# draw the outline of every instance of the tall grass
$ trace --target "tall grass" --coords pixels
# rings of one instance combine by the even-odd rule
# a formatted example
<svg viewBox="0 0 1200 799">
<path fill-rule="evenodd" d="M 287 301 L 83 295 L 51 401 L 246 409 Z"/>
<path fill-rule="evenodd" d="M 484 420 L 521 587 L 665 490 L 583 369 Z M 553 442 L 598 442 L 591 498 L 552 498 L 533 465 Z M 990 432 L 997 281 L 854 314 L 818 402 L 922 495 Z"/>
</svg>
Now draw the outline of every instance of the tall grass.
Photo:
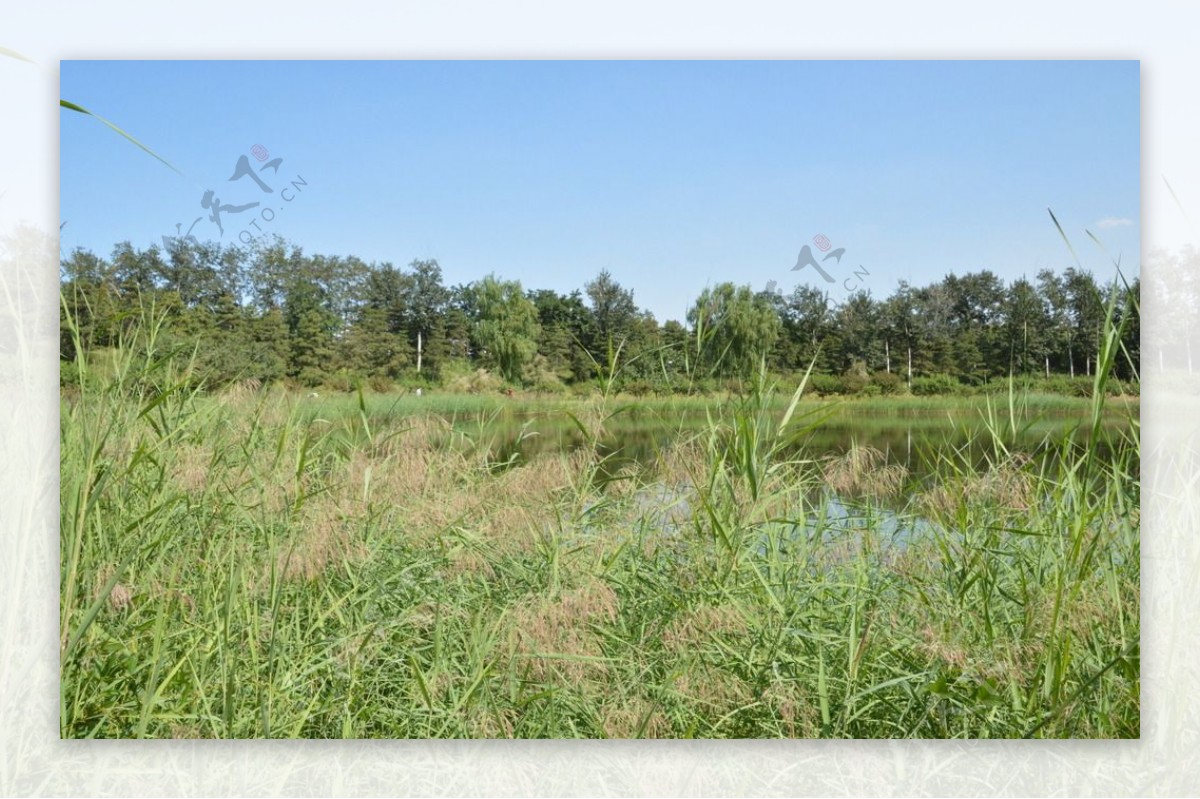
<svg viewBox="0 0 1200 799">
<path fill-rule="evenodd" d="M 779 393 L 764 377 L 744 395 L 709 409 L 708 425 L 680 436 L 657 460 L 602 482 L 602 431 L 628 405 L 610 391 L 570 413 L 593 446 L 496 467 L 493 409 L 466 406 L 443 414 L 357 395 L 335 403 L 260 388 L 202 397 L 190 387 L 188 354 L 160 350 L 163 317 L 150 308 L 102 369 L 79 355 L 80 390 L 62 401 L 61 735 L 69 737 L 1130 737 L 1139 735 L 1139 448 L 1135 417 L 1118 429 L 1104 423 L 1104 383 L 1120 338 L 1111 313 L 1085 436 L 1061 436 L 1056 458 L 1028 459 L 1013 443 L 1034 414 L 1014 385 L 1007 400 L 982 406 L 987 462 L 943 450 L 934 476 L 923 483 L 871 476 L 890 465 L 861 450 L 836 461 L 804 448 L 805 434 L 828 413 L 804 400 L 804 386 Z"/>
</svg>

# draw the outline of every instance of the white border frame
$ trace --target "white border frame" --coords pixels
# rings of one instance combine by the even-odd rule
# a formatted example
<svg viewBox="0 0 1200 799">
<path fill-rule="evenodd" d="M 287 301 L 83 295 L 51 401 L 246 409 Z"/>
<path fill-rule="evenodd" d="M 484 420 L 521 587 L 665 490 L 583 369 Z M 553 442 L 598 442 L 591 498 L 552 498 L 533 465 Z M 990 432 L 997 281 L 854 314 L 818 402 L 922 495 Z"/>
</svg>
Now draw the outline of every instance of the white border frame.
<svg viewBox="0 0 1200 799">
<path fill-rule="evenodd" d="M 29 237 L 0 247 L 0 307 L 20 314 L 22 335 L 0 347 L 0 478 L 0 755 L 0 793 L 7 795 L 712 795 L 1160 795 L 1200 793 L 1199 602 L 1191 593 L 1200 575 L 1197 478 L 1191 474 L 1143 491 L 1143 737 L 1141 741 L 985 742 L 751 742 L 385 742 L 83 742 L 57 740 L 58 405 L 53 356 L 57 318 L 56 256 Z M 0 45 L 23 53 L 33 64 L 0 58 L 0 179 L 0 237 L 12 235 L 22 218 L 53 243 L 58 221 L 58 59 L 83 58 L 1131 58 L 1143 61 L 1143 252 L 1197 243 L 1195 223 L 1183 218 L 1160 178 L 1167 175 L 1176 193 L 1200 205 L 1200 105 L 1196 101 L 1198 7 L 1169 2 L 1144 3 L 1136 12 L 1124 3 L 1015 0 L 988 5 L 942 0 L 805 4 L 760 0 L 729 7 L 707 0 L 648 5 L 630 0 L 576 3 L 531 0 L 515 8 L 484 0 L 387 4 L 349 0 L 308 10 L 297 3 L 216 1 L 176 7 L 120 0 L 104 4 L 32 3 L 6 11 Z M 1186 415 L 1200 417 L 1198 399 L 1146 396 L 1142 404 L 1145 442 L 1181 441 L 1176 424 Z"/>
</svg>

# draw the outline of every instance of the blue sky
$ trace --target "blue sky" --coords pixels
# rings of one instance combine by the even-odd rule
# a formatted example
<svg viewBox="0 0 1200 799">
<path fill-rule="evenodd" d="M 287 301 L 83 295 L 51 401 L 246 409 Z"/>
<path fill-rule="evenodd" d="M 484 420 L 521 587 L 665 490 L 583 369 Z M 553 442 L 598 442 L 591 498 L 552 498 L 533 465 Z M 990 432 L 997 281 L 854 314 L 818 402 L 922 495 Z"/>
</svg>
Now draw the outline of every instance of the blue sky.
<svg viewBox="0 0 1200 799">
<path fill-rule="evenodd" d="M 681 318 L 704 286 L 727 280 L 761 289 L 772 280 L 785 291 L 802 281 L 825 285 L 811 270 L 793 271 L 800 249 L 821 233 L 846 255 L 825 267 L 841 282 L 828 288 L 837 300 L 849 285 L 886 297 L 902 278 L 921 285 L 955 272 L 990 269 L 1007 280 L 1075 263 L 1045 210 L 1052 207 L 1085 267 L 1109 279 L 1114 256 L 1131 275 L 1140 267 L 1140 79 L 1138 62 L 670 62 L 501 62 L 63 61 L 61 96 L 112 120 L 178 167 L 182 177 L 83 114 L 61 111 L 61 207 L 63 252 L 82 247 L 107 255 L 118 240 L 148 247 L 181 226 L 201 238 L 235 243 L 241 231 L 275 233 L 309 251 L 405 265 L 415 258 L 437 258 L 449 284 L 470 282 L 492 272 L 532 287 L 570 291 L 606 269 L 661 321 Z M 279 157 L 278 171 L 255 172 L 274 191 L 268 196 L 247 177 L 229 182 L 241 155 L 256 169 Z M 225 204 L 260 206 L 222 214 L 223 236 L 200 203 L 208 188 Z M 1108 256 L 1087 238 L 1086 228 L 1102 240 Z M 268 151 L 264 162 L 251 153 L 256 143 Z"/>
</svg>

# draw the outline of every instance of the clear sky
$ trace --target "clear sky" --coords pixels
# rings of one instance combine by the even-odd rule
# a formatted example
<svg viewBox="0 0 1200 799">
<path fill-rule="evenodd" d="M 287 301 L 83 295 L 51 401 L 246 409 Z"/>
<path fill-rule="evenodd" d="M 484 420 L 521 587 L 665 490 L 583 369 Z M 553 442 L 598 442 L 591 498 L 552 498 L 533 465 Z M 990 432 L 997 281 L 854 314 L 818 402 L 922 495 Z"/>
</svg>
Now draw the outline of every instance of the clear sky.
<svg viewBox="0 0 1200 799">
<path fill-rule="evenodd" d="M 241 231 L 275 233 L 311 252 L 405 265 L 415 258 L 437 258 L 448 284 L 470 282 L 492 272 L 530 287 L 570 291 L 606 269 L 661 321 L 681 318 L 704 286 L 727 280 L 761 289 L 773 280 L 785 292 L 801 281 L 824 285 L 812 269 L 793 271 L 800 249 L 820 233 L 846 255 L 824 265 L 841 283 L 828 287 L 836 299 L 851 285 L 884 298 L 902 278 L 921 285 L 955 272 L 990 269 L 1007 280 L 1075 263 L 1046 212 L 1053 208 L 1085 267 L 1108 280 L 1114 256 L 1131 275 L 1140 268 L 1140 79 L 1138 62 L 735 62 L 501 62 L 63 61 L 60 94 L 119 125 L 181 170 L 178 175 L 90 117 L 61 111 L 61 208 L 63 253 L 81 246 L 106 256 L 118 240 L 144 247 L 189 226 L 198 238 L 235 243 Z M 260 205 L 221 213 L 222 235 L 201 202 L 209 188 L 225 206 Z M 242 155 L 271 194 L 245 176 L 229 181 Z M 1105 244 L 1107 256 L 1086 235 L 1087 228 Z"/>
</svg>

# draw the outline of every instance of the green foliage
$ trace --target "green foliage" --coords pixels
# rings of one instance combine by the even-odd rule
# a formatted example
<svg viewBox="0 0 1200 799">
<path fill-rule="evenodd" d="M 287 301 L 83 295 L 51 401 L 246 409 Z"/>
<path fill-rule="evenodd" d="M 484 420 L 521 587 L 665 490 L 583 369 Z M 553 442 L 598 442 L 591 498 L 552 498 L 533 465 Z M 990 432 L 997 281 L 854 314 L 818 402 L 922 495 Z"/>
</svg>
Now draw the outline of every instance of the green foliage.
<svg viewBox="0 0 1200 799">
<path fill-rule="evenodd" d="M 78 388 L 80 381 L 79 368 L 75 361 L 62 361 L 60 364 L 60 387 L 65 388 L 69 387 Z"/>
<path fill-rule="evenodd" d="M 906 390 L 905 382 L 900 376 L 894 373 L 886 372 L 876 372 L 870 376 L 871 384 L 878 387 L 880 395 L 894 395 L 902 393 Z"/>
<path fill-rule="evenodd" d="M 751 292 L 748 286 L 736 286 L 731 283 L 722 283 L 713 288 L 704 290 L 688 314 L 688 320 L 694 328 L 699 345 L 698 361 L 701 368 L 715 375 L 736 377 L 745 381 L 754 375 L 771 350 L 779 334 L 780 321 L 771 305 L 762 297 Z"/>
<path fill-rule="evenodd" d="M 388 323 L 387 314 L 383 309 L 368 307 L 363 309 L 357 322 L 344 336 L 339 345 L 341 362 L 351 372 L 371 378 L 381 377 L 391 379 L 399 377 L 410 361 L 410 350 L 407 340 L 392 332 Z"/>
<path fill-rule="evenodd" d="M 955 377 L 945 374 L 939 374 L 926 377 L 914 377 L 910 389 L 913 396 L 950 395 L 954 395 L 962 393 L 962 385 Z"/>
<path fill-rule="evenodd" d="M 1113 364 L 1111 385 L 1136 384 L 1140 366 L 1140 283 L 1102 288 L 1081 269 L 1039 273 L 1036 282 L 1019 279 L 1006 286 L 988 271 L 955 275 L 921 288 L 902 283 L 882 302 L 861 290 L 835 306 L 819 288 L 800 285 L 788 296 L 725 284 L 706 290 L 690 311 L 687 325 L 671 319 L 661 324 L 635 304 L 633 294 L 606 272 L 569 295 L 541 288 L 518 298 L 516 284 L 495 278 L 447 288 L 436 260 L 414 260 L 405 268 L 348 257 L 309 254 L 278 239 L 243 249 L 176 239 L 162 247 L 136 248 L 124 241 L 106 259 L 78 249 L 61 262 L 62 320 L 71 317 L 79 335 L 60 334 L 60 360 L 73 361 L 78 346 L 90 353 L 114 347 L 146 305 L 153 305 L 167 320 L 160 345 L 195 357 L 193 379 L 211 391 L 246 380 L 317 386 L 339 373 L 366 380 L 377 377 L 410 386 L 444 387 L 464 372 L 450 364 L 465 361 L 467 375 L 482 368 L 547 393 L 598 379 L 612 384 L 611 356 L 616 353 L 622 380 L 652 394 L 744 393 L 762 365 L 782 373 L 800 373 L 812 365 L 813 391 L 851 396 L 901 392 L 895 379 L 873 377 L 890 372 L 914 380 L 918 392 L 984 393 L 1011 375 L 1027 380 L 1048 378 L 1039 389 L 1086 397 L 1097 369 L 1102 328 L 1109 304 L 1120 324 L 1122 356 Z"/>
<path fill-rule="evenodd" d="M 836 376 L 824 374 L 813 374 L 809 380 L 809 385 L 812 391 L 822 396 L 827 396 L 839 394 L 843 393 L 843 386 L 841 378 Z"/>
<path fill-rule="evenodd" d="M 522 380 L 524 370 L 537 352 L 537 339 L 541 332 L 536 307 L 525 296 L 518 281 L 500 281 L 489 275 L 473 287 L 472 300 L 477 316 L 473 337 L 481 349 L 481 361 L 486 365 L 495 366 L 506 380 L 516 383 Z"/>
<path fill-rule="evenodd" d="M 619 346 L 630 334 L 639 311 L 633 299 L 633 292 L 620 286 L 607 270 L 603 270 L 596 278 L 586 284 L 585 290 L 591 302 L 591 314 L 594 327 L 590 350 L 594 354 L 600 354 L 609 346 Z"/>
<path fill-rule="evenodd" d="M 611 461 L 602 448 L 607 420 L 644 411 L 645 400 L 613 407 L 611 395 L 574 400 L 570 408 L 592 446 L 520 462 L 493 447 L 504 398 L 309 396 L 269 389 L 205 396 L 190 384 L 191 359 L 162 357 L 168 310 L 148 305 L 103 352 L 76 346 L 78 389 L 61 402 L 60 735 L 65 738 L 392 738 L 565 737 L 762 738 L 1135 738 L 1140 734 L 1139 451 L 1136 415 L 1114 429 L 1101 424 L 1111 371 L 1125 331 L 1106 312 L 1096 385 L 1084 436 L 1046 440 L 1043 460 L 1022 457 L 1015 441 L 1033 398 L 1019 393 L 985 407 L 986 430 L 965 447 L 934 448 L 929 478 L 912 482 L 885 453 L 820 451 L 810 444 L 826 402 L 808 406 L 794 383 L 778 395 L 762 372 L 736 398 L 686 401 L 708 413 L 699 435 L 674 436 L 655 461 L 632 467 Z M 881 473 L 900 474 L 900 490 L 866 489 Z M 436 398 L 448 403 L 444 416 L 424 408 Z M 78 341 L 81 332 L 69 315 L 66 336 Z"/>
<path fill-rule="evenodd" d="M 841 378 L 842 393 L 852 395 L 863 393 L 870 384 L 870 379 L 864 362 L 860 360 L 852 363 L 843 374 Z"/>
</svg>

